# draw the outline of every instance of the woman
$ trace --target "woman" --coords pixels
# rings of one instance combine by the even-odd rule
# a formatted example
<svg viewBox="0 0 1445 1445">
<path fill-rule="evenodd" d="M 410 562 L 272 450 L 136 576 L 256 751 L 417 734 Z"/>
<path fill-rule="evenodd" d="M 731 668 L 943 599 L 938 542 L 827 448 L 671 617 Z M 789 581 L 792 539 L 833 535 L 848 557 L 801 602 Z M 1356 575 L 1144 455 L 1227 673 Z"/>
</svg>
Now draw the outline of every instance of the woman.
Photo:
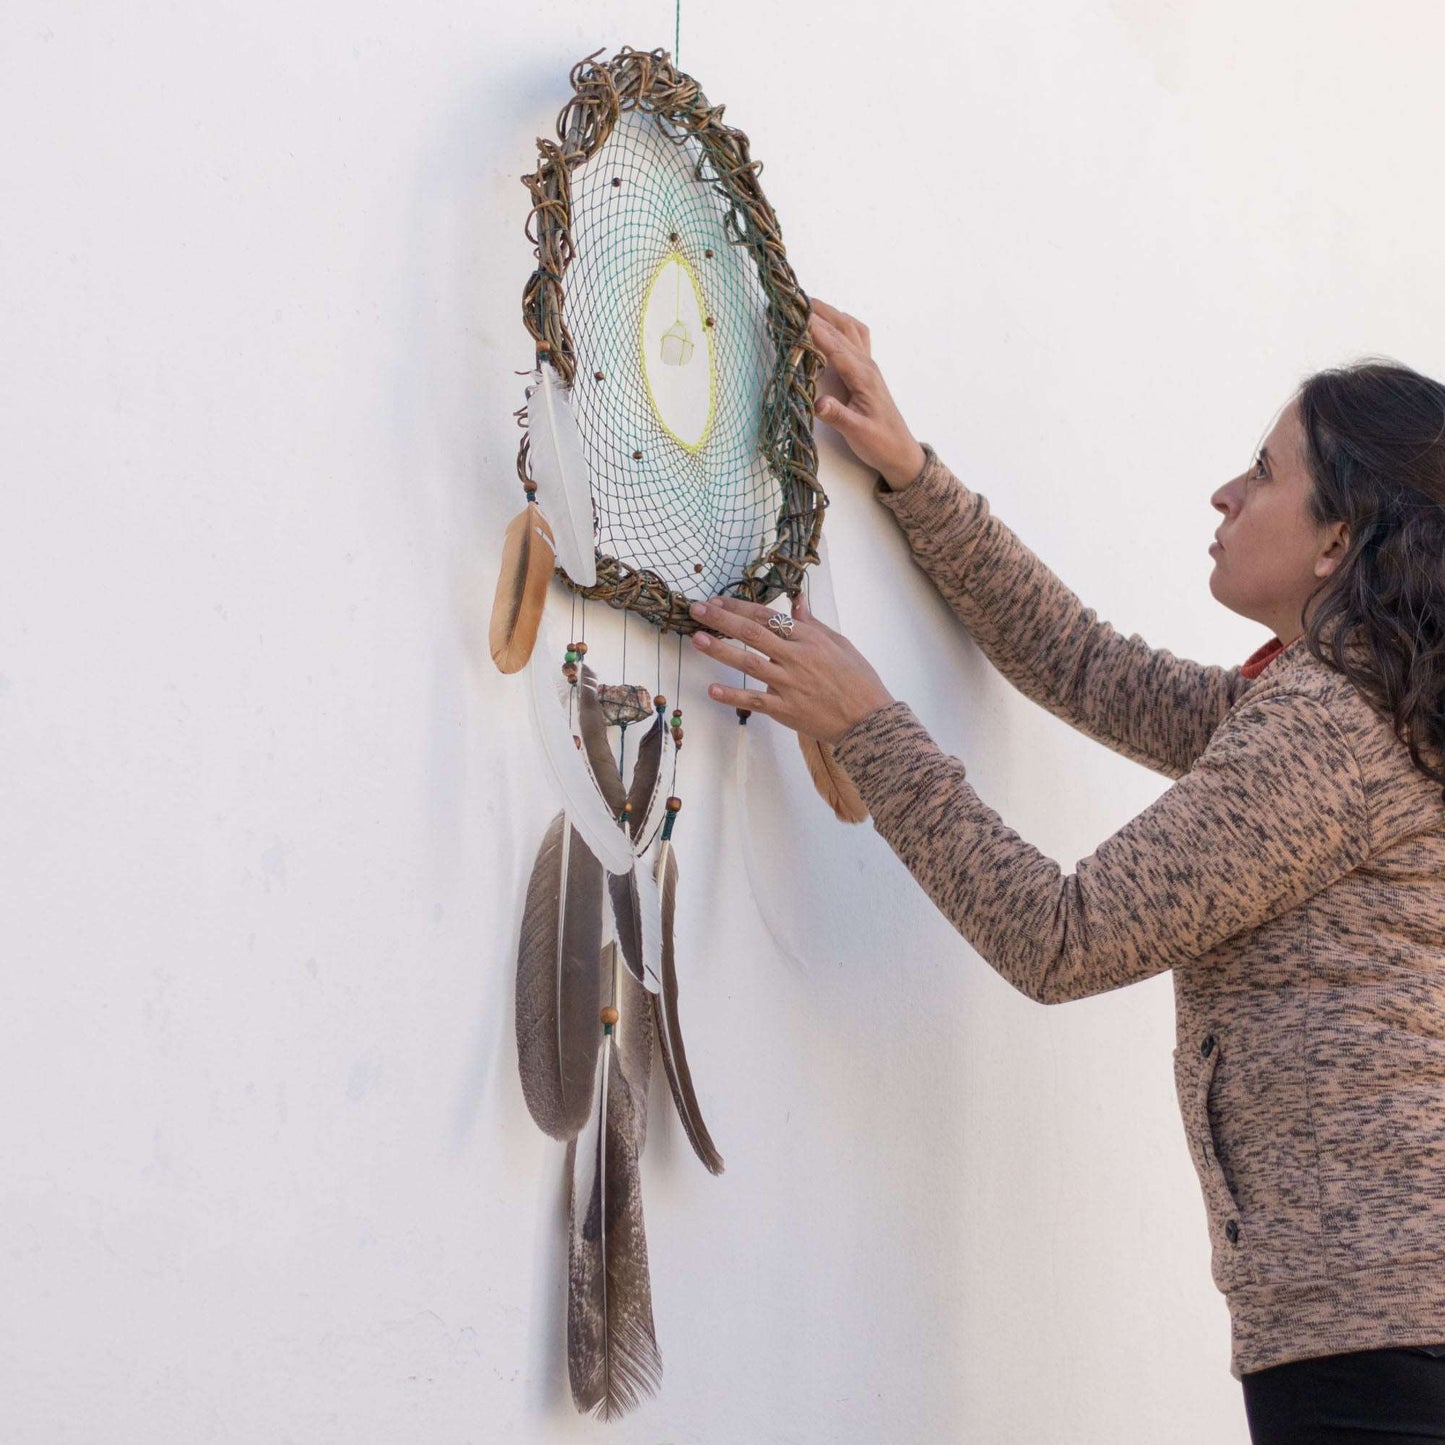
<svg viewBox="0 0 1445 1445">
<path fill-rule="evenodd" d="M 1214 1278 L 1231 1309 L 1231 1360 L 1256 1442 L 1445 1440 L 1445 649 L 1445 387 L 1402 366 L 1368 363 L 1311 376 L 1279 415 L 1254 466 L 1220 488 L 1211 591 L 1224 606 L 1267 625 L 1275 635 L 1243 664 L 1229 669 L 1183 660 L 1099 621 L 904 424 L 871 357 L 867 327 L 815 300 L 811 331 L 842 391 L 816 409 L 878 475 L 874 494 L 897 518 L 918 561 L 991 661 L 1024 693 L 1093 738 L 1177 781 L 1068 875 L 1011 831 L 856 650 L 797 603 L 794 625 L 756 605 L 719 597 L 700 607 L 696 647 L 766 686 L 709 693 L 832 744 L 881 833 L 949 920 L 1007 981 L 1041 1003 L 1083 998 L 1172 969 L 1177 1012 L 1176 1087 L 1208 1220 Z"/>
</svg>

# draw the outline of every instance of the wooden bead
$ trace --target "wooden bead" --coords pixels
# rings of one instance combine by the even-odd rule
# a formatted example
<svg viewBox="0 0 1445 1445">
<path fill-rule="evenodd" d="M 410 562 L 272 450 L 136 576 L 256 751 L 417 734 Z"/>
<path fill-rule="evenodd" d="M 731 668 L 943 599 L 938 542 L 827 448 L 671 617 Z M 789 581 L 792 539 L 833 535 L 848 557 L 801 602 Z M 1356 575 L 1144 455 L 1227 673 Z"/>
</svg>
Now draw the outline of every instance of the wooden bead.
<svg viewBox="0 0 1445 1445">
<path fill-rule="evenodd" d="M 609 1005 L 602 1008 L 600 1012 L 600 1019 L 603 1024 L 609 1026 L 616 1025 L 619 1020 L 620 1015 L 618 1010 L 614 1007 Z"/>
<path fill-rule="evenodd" d="M 594 372 L 594 377 L 597 381 L 601 381 L 605 379 L 605 374 L 599 370 Z"/>
<path fill-rule="evenodd" d="M 683 740 L 684 734 L 684 730 L 680 727 L 676 727 L 673 731 L 674 742 L 680 746 Z"/>
<path fill-rule="evenodd" d="M 669 237 L 670 243 L 676 245 L 679 240 L 679 233 L 675 232 L 672 232 Z"/>
<path fill-rule="evenodd" d="M 679 797 L 673 796 L 669 796 L 666 801 L 665 807 L 668 812 L 675 813 L 679 811 L 682 805 L 682 801 Z"/>
<path fill-rule="evenodd" d="M 705 325 L 712 328 L 715 324 L 715 319 L 709 315 L 705 320 Z"/>
<path fill-rule="evenodd" d="M 622 184 L 622 179 L 615 177 L 612 180 L 613 187 L 620 187 Z"/>
<path fill-rule="evenodd" d="M 714 253 L 711 248 L 707 248 L 704 253 L 705 257 L 709 259 L 713 257 Z"/>
<path fill-rule="evenodd" d="M 660 711 L 665 710 L 667 701 L 665 695 L 657 694 L 654 699 L 654 706 Z"/>
<path fill-rule="evenodd" d="M 573 644 L 574 650 L 581 656 L 585 656 L 588 650 L 588 644 L 584 641 L 578 641 Z"/>
<path fill-rule="evenodd" d="M 635 450 L 632 454 L 633 459 L 642 459 L 643 455 L 643 452 L 639 450 Z"/>
</svg>

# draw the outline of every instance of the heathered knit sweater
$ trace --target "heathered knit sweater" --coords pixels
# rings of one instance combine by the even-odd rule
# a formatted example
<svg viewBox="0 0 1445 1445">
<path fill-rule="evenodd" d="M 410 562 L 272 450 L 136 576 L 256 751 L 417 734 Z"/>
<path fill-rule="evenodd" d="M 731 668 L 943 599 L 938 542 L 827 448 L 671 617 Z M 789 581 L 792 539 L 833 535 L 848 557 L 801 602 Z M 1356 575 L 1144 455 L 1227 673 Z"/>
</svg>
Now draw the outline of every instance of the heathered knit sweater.
<svg viewBox="0 0 1445 1445">
<path fill-rule="evenodd" d="M 875 827 L 969 944 L 1017 990 L 1046 1003 L 1086 997 L 1172 970 L 1176 1005 L 1175 1081 L 1189 1150 L 1202 1188 L 1215 1281 L 1229 1302 L 1233 1375 L 1330 1352 L 1445 1342 L 1445 803 L 1383 718 L 1345 678 L 1298 645 L 1265 644 L 1244 666 L 1201 665 L 1121 634 L 1084 605 L 928 448 L 920 478 L 896 494 L 878 479 L 874 494 L 896 517 L 917 560 L 991 662 L 1023 693 L 1086 734 L 1176 782 L 1068 874 L 1009 828 L 972 788 L 962 761 L 941 751 L 904 700 L 876 709 L 841 738 L 835 753 L 870 808 Z"/>
</svg>

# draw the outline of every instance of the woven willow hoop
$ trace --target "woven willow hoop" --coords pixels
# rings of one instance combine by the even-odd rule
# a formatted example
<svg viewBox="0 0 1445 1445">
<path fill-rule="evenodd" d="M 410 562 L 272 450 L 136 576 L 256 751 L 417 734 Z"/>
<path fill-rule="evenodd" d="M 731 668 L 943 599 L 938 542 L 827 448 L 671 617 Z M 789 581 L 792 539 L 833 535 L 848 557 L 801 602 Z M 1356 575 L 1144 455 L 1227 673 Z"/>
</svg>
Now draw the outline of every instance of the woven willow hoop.
<svg viewBox="0 0 1445 1445">
<path fill-rule="evenodd" d="M 674 68 L 666 51 L 639 52 L 624 46 L 612 60 L 595 64 L 598 51 L 571 69 L 572 96 L 558 116 L 556 141 L 538 138 L 540 162 L 535 173 L 521 177 L 534 201 L 525 228 L 538 263 L 523 294 L 523 319 L 535 342 L 538 362 L 549 361 L 565 385 L 574 385 L 577 362 L 565 316 L 565 276 L 572 257 L 571 173 L 601 149 L 623 112 L 637 110 L 655 115 L 675 131 L 696 139 L 703 151 L 694 174 L 728 202 L 723 224 L 729 240 L 748 249 L 767 303 L 766 324 L 775 360 L 763 397 L 760 449 L 780 486 L 781 500 L 773 542 L 724 591 L 763 604 L 785 592 L 791 597 L 802 591 L 805 566 L 820 560 L 816 549 L 828 500 L 816 477 L 817 453 L 811 430 L 816 376 L 824 358 L 808 337 L 809 302 L 788 263 L 776 218 L 757 181 L 761 163 L 750 159 L 747 135 L 722 123 L 723 106 L 711 107 L 694 79 Z M 599 555 L 596 586 L 580 587 L 559 567 L 555 574 L 581 595 L 639 613 L 664 630 L 692 633 L 699 627 L 687 612 L 691 599 L 672 589 L 658 573 Z M 516 462 L 520 478 L 530 481 L 525 429 Z"/>
</svg>

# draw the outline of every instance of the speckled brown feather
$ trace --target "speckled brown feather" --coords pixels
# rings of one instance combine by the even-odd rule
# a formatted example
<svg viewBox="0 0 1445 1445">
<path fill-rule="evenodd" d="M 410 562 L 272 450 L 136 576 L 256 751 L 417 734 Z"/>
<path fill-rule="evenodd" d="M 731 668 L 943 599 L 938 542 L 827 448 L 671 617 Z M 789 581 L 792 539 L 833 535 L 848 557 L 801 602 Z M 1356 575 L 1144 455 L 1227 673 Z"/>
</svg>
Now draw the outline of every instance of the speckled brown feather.
<svg viewBox="0 0 1445 1445">
<path fill-rule="evenodd" d="M 610 1420 L 634 1407 L 642 1396 L 656 1393 L 662 1369 L 653 1320 L 638 1158 L 645 1129 L 646 1094 L 638 1094 L 618 1042 L 607 1038 L 598 1057 L 594 1107 L 585 1129 L 568 1145 L 569 1205 L 569 1274 L 567 1324 L 569 1379 L 576 1408 Z M 610 962 L 615 945 L 608 943 L 609 969 L 618 979 L 619 1010 L 626 1002 L 625 971 Z M 647 1016 L 634 999 L 635 1015 Z"/>
</svg>

